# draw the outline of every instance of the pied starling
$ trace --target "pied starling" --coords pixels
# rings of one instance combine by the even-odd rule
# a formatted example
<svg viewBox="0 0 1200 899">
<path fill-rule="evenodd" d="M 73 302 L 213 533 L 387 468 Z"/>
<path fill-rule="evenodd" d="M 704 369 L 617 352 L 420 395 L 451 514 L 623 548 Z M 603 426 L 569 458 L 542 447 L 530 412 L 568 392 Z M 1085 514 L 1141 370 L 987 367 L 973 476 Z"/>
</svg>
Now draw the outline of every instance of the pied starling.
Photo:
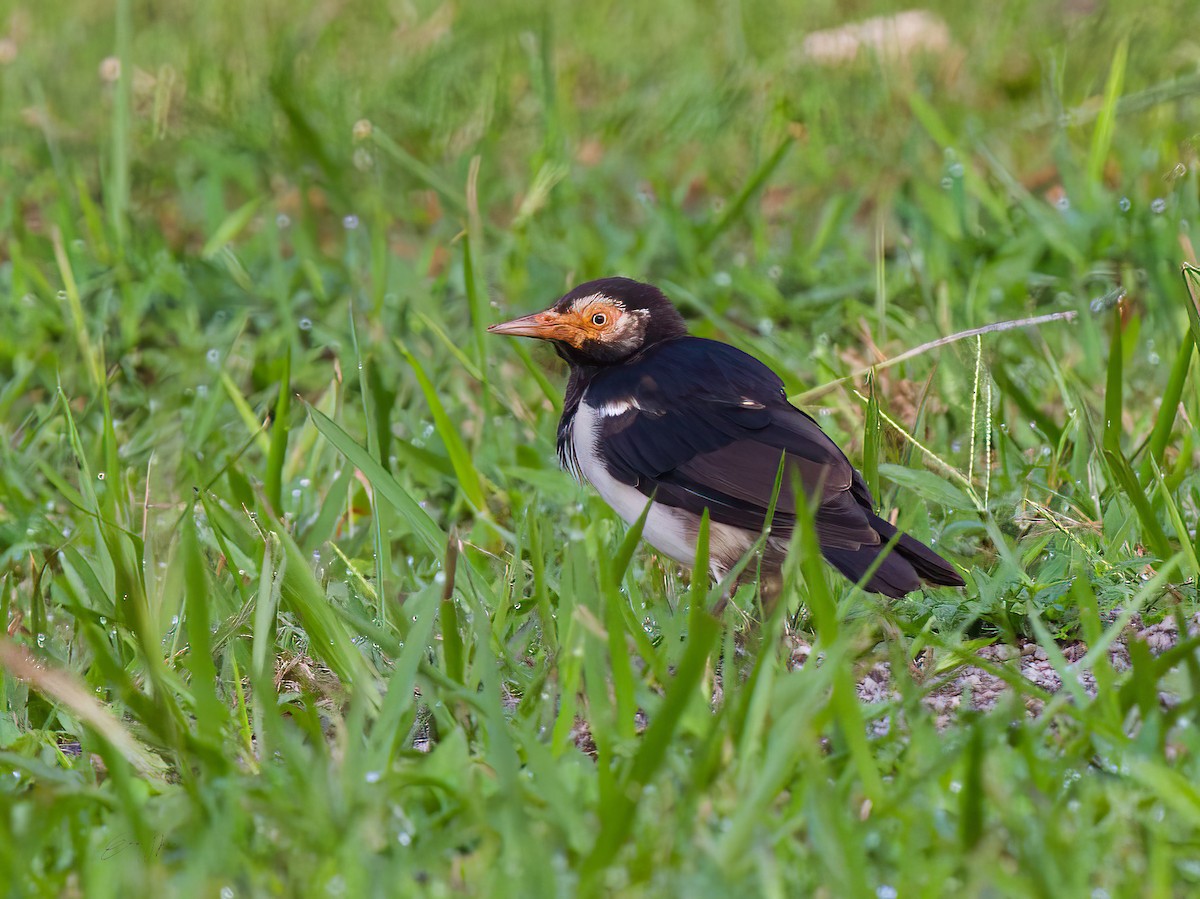
<svg viewBox="0 0 1200 899">
<path fill-rule="evenodd" d="M 710 574 L 721 579 L 761 535 L 775 488 L 782 454 L 786 455 L 785 471 L 763 556 L 763 582 L 775 585 L 797 517 L 792 485 L 797 479 L 813 501 L 816 534 L 826 561 L 852 581 L 859 582 L 898 530 L 874 512 L 873 501 L 863 477 L 813 419 L 787 402 L 782 380 L 754 357 L 725 343 L 688 336 L 683 318 L 659 288 L 629 279 L 613 277 L 580 284 L 546 310 L 489 327 L 491 333 L 547 339 L 571 369 L 556 443 L 561 463 L 579 479 L 588 481 L 627 524 L 635 522 L 653 497 L 642 535 L 652 546 L 683 565 L 693 564 L 702 510 L 710 511 Z M 918 589 L 922 582 L 963 587 L 964 581 L 951 564 L 908 534 L 901 534 L 864 587 L 894 598 Z"/>
</svg>

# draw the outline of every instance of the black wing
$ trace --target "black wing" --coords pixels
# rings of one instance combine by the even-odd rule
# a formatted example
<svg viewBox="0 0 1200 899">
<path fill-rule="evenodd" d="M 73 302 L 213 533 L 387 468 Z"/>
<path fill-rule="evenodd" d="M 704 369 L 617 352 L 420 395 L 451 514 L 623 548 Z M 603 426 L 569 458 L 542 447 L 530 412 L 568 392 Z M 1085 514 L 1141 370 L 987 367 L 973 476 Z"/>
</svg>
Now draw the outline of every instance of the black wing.
<svg viewBox="0 0 1200 899">
<path fill-rule="evenodd" d="M 611 475 L 666 504 L 698 513 L 708 507 L 712 520 L 753 531 L 763 529 L 782 455 L 787 466 L 773 522 L 774 528 L 788 534 L 795 521 L 794 476 L 817 502 L 817 527 L 823 544 L 850 548 L 880 541 L 868 518 L 872 502 L 866 488 L 842 452 L 812 418 L 786 402 L 782 381 L 764 365 L 736 348 L 715 341 L 688 338 L 655 345 L 634 363 L 598 375 L 588 387 L 587 404 L 605 410 L 600 440 Z"/>
<path fill-rule="evenodd" d="M 796 479 L 815 504 L 815 528 L 826 559 L 853 580 L 859 579 L 897 530 L 874 514 L 872 498 L 861 476 L 813 419 L 787 402 L 782 381 L 758 360 L 727 344 L 696 338 L 685 338 L 652 346 L 637 361 L 599 373 L 587 388 L 587 404 L 602 410 L 600 445 L 607 468 L 614 477 L 662 503 L 699 514 L 706 508 L 714 521 L 756 532 L 763 530 L 782 456 L 786 467 L 772 523 L 774 533 L 787 537 L 795 527 L 796 505 L 792 485 Z M 866 586 L 897 597 L 917 588 L 922 577 L 938 583 L 962 584 L 960 576 L 945 560 L 906 534 Z"/>
</svg>

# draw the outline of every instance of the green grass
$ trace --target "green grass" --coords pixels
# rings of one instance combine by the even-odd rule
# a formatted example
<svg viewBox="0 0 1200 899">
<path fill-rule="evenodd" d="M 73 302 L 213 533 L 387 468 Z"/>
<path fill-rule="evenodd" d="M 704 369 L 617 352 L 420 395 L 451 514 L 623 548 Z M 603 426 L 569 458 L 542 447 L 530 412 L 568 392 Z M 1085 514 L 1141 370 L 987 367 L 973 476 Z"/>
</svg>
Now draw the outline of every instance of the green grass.
<svg viewBox="0 0 1200 899">
<path fill-rule="evenodd" d="M 1106 652 L 1132 618 L 1187 621 L 1197 609 L 1199 278 L 1179 276 L 1200 211 L 1194 3 L 1004 4 L 995 10 L 936 2 L 958 46 L 933 59 L 819 69 L 799 54 L 805 33 L 896 9 L 885 3 L 536 5 L 523 3 L 73 3 L 45 0 L 0 17 L 0 194 L 0 624 L 0 890 L 12 896 L 474 895 L 1183 896 L 1200 889 L 1200 657 L 1195 636 L 1160 657 L 1131 640 L 1129 669 L 1113 667 Z M 724 338 L 770 362 L 869 476 L 882 509 L 963 567 L 969 584 L 886 603 L 837 579 L 809 552 L 792 556 L 785 602 L 765 621 L 747 589 L 717 619 L 707 612 L 718 594 L 642 549 L 602 502 L 557 470 L 553 444 L 564 372 L 547 349 L 485 336 L 488 323 L 544 305 L 576 281 L 618 272 L 662 284 L 701 335 Z M 1067 686 L 1054 696 L 1001 666 L 1014 690 L 990 713 L 961 710 L 944 729 L 924 699 L 985 642 L 1037 641 Z M 1076 317 L 954 341 L 862 375 L 871 364 L 965 330 L 1059 311 Z M 894 672 L 891 700 L 867 705 L 855 684 L 882 661 Z M 1058 646 L 1081 638 L 1091 652 L 1072 666 Z M 797 636 L 814 644 L 811 662 L 792 665 Z M 1089 697 L 1075 677 L 1086 668 L 1099 688 Z"/>
</svg>

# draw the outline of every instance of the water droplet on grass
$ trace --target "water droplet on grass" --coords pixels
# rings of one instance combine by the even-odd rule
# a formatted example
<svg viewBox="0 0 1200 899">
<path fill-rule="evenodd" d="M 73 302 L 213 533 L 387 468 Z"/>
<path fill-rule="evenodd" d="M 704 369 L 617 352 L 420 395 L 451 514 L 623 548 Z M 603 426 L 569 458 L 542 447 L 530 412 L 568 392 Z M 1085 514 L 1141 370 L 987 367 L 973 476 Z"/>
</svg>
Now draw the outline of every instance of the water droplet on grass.
<svg viewBox="0 0 1200 899">
<path fill-rule="evenodd" d="M 312 320 L 306 317 L 299 319 L 298 325 L 299 329 L 306 332 L 311 330 L 313 326 Z"/>
<path fill-rule="evenodd" d="M 276 227 L 282 230 L 289 227 L 291 223 L 290 217 L 284 213 L 279 213 L 276 217 Z"/>
<path fill-rule="evenodd" d="M 360 223 L 357 215 L 349 214 L 343 217 L 343 227 L 347 230 L 354 230 L 358 228 Z"/>
<path fill-rule="evenodd" d="M 1162 214 L 1166 209 L 1167 204 L 1165 199 L 1161 198 L 1155 198 L 1150 205 L 1151 211 L 1156 214 Z"/>
<path fill-rule="evenodd" d="M 1128 212 L 1131 207 L 1131 200 L 1127 197 L 1122 197 L 1118 203 L 1118 207 L 1120 211 L 1124 212 Z"/>
<path fill-rule="evenodd" d="M 206 359 L 209 364 L 214 365 L 218 365 L 221 360 L 220 351 L 215 348 L 211 348 L 206 353 Z"/>
<path fill-rule="evenodd" d="M 40 632 L 37 636 L 37 644 L 39 648 L 44 648 L 46 641 L 46 634 Z"/>
<path fill-rule="evenodd" d="M 1070 200 L 1068 196 L 1063 196 L 1056 200 L 1055 205 L 1058 210 L 1064 212 L 1069 210 L 1071 206 Z"/>
<path fill-rule="evenodd" d="M 366 772 L 365 777 L 365 781 L 369 784 L 374 784 L 380 781 L 382 775 L 380 771 L 376 770 Z"/>
</svg>

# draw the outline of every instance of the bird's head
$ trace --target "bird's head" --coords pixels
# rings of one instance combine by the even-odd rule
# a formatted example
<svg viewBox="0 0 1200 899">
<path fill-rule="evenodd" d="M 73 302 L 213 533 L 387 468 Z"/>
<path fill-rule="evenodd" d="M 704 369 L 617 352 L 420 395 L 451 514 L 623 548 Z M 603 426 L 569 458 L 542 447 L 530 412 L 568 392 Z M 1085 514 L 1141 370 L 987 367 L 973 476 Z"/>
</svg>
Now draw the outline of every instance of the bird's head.
<svg viewBox="0 0 1200 899">
<path fill-rule="evenodd" d="M 599 366 L 619 363 L 652 344 L 664 340 L 685 336 L 687 331 L 683 318 L 662 292 L 655 286 L 620 277 L 612 277 L 587 282 L 576 287 L 545 310 L 489 327 L 488 331 L 496 334 L 533 337 L 551 341 L 559 355 L 574 365 Z"/>
</svg>

